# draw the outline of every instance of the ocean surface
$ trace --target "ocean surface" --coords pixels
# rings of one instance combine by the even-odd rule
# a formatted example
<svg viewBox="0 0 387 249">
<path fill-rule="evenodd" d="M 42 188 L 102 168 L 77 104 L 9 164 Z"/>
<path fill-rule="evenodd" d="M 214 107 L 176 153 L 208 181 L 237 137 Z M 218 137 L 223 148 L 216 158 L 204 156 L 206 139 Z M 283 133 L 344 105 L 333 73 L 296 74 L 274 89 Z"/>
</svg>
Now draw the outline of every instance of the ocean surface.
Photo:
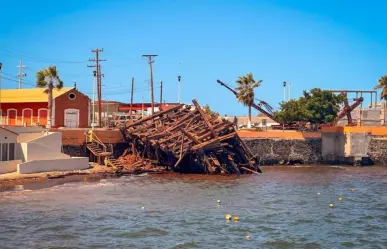
<svg viewBox="0 0 387 249">
<path fill-rule="evenodd" d="M 264 168 L 264 175 L 232 176 L 181 175 L 155 175 L 129 176 L 92 182 L 73 182 L 46 188 L 30 190 L 28 186 L 16 186 L 13 191 L 0 192 L 0 248 L 175 248 L 361 248 L 387 248 L 387 168 L 379 167 L 347 168 L 320 166 L 318 167 L 282 167 Z M 239 217 L 239 222 L 226 221 L 225 214 Z M 334 203 L 334 209 L 328 206 Z M 217 200 L 222 201 L 218 206 Z"/>
</svg>

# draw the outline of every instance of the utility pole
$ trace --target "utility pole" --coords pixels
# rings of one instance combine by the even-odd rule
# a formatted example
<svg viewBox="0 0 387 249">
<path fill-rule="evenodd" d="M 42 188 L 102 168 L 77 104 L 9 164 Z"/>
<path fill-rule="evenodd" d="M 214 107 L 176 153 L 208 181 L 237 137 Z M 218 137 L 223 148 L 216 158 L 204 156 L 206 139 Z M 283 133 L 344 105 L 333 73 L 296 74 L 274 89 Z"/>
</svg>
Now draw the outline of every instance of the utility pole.
<svg viewBox="0 0 387 249">
<path fill-rule="evenodd" d="M 291 100 L 291 82 L 289 82 L 289 91 L 288 96 L 289 94 L 288 99 L 289 100 Z"/>
<path fill-rule="evenodd" d="M 101 113 L 102 109 L 101 98 L 102 94 L 101 93 L 102 88 L 101 87 L 101 68 L 99 62 L 103 61 L 107 61 L 99 58 L 99 53 L 104 51 L 102 50 L 104 49 L 94 49 L 90 51 L 94 53 L 95 53 L 95 58 L 91 59 L 90 57 L 89 61 L 93 61 L 97 64 L 93 65 L 88 65 L 88 67 L 96 67 L 97 88 L 98 105 L 98 109 L 99 127 L 102 127 L 102 120 Z"/>
<path fill-rule="evenodd" d="M 160 104 L 159 111 L 163 110 L 162 109 L 162 103 L 163 89 L 163 83 L 161 80 L 160 85 Z"/>
<path fill-rule="evenodd" d="M 130 122 L 134 121 L 133 120 L 132 116 L 133 100 L 134 84 L 134 77 L 132 77 L 132 82 L 131 91 L 130 110 L 129 114 L 130 118 Z"/>
<path fill-rule="evenodd" d="M 181 77 L 182 76 L 178 75 L 178 102 L 180 105 L 180 87 Z"/>
<path fill-rule="evenodd" d="M 97 73 L 95 69 L 93 72 L 94 79 L 93 82 L 93 97 L 92 114 L 92 130 L 94 129 L 95 123 L 95 92 L 97 77 Z"/>
<path fill-rule="evenodd" d="M 148 58 L 148 62 L 150 66 L 150 80 L 151 96 L 151 113 L 153 116 L 154 112 L 154 97 L 153 80 L 153 76 L 152 65 L 154 61 L 153 62 L 152 58 L 157 56 L 159 55 L 142 55 L 142 57 L 146 57 Z"/>
<path fill-rule="evenodd" d="M 286 102 L 286 81 L 283 82 L 284 92 L 284 99 L 283 97 L 284 100 L 282 101 Z"/>
<path fill-rule="evenodd" d="M 19 77 L 19 82 L 18 89 L 21 89 L 22 87 L 22 79 L 24 76 L 25 78 L 27 74 L 25 73 L 23 73 L 23 69 L 27 67 L 26 66 L 22 64 L 22 60 L 20 60 L 20 62 L 19 66 L 17 66 L 19 69 L 19 73 L 17 75 L 18 79 Z"/>
</svg>

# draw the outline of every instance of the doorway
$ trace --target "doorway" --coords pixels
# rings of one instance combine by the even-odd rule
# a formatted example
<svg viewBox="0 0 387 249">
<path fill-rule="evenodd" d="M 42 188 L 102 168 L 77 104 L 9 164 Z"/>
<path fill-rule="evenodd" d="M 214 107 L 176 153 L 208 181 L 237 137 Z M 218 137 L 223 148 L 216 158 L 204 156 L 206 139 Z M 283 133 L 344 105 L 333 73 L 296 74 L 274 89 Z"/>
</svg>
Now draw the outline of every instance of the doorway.
<svg viewBox="0 0 387 249">
<path fill-rule="evenodd" d="M 64 126 L 68 128 L 78 128 L 79 124 L 79 110 L 77 109 L 66 109 L 64 115 Z"/>
</svg>

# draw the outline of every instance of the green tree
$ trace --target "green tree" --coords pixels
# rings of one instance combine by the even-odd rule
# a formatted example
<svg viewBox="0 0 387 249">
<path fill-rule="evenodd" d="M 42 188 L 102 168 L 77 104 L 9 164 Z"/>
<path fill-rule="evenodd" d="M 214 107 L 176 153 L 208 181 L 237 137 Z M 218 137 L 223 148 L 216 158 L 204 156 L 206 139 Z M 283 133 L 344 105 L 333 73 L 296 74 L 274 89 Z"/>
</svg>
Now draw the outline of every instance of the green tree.
<svg viewBox="0 0 387 249">
<path fill-rule="evenodd" d="M 49 66 L 48 68 L 42 69 L 36 73 L 36 86 L 39 88 L 45 88 L 44 92 L 48 95 L 48 111 L 47 124 L 47 128 L 51 128 L 52 107 L 53 93 L 53 89 L 55 88 L 59 90 L 64 87 L 63 86 L 63 82 L 64 81 L 60 80 L 56 66 Z"/>
<path fill-rule="evenodd" d="M 387 101 L 387 75 L 383 75 L 378 81 L 378 85 L 374 86 L 374 90 L 378 89 L 382 89 L 381 95 L 381 99 L 385 99 L 383 100 Z"/>
<path fill-rule="evenodd" d="M 287 102 L 283 102 L 280 104 L 281 106 L 279 111 L 275 112 L 275 116 L 280 122 L 284 123 L 297 122 L 302 121 L 309 122 L 313 124 L 325 124 L 330 123 L 336 118 L 337 114 L 340 109 L 340 103 L 342 103 L 344 99 L 344 95 L 335 95 L 328 91 L 323 90 L 315 88 L 308 91 L 304 91 L 303 96 L 295 100 L 291 100 Z"/>
<path fill-rule="evenodd" d="M 259 87 L 263 80 L 259 80 L 255 81 L 253 77 L 252 73 L 248 73 L 248 74 L 244 76 L 240 76 L 237 81 L 238 86 L 234 89 L 238 92 L 237 97 L 238 101 L 242 103 L 246 106 L 248 107 L 248 111 L 249 129 L 251 126 L 251 107 L 254 102 L 254 88 Z"/>
</svg>

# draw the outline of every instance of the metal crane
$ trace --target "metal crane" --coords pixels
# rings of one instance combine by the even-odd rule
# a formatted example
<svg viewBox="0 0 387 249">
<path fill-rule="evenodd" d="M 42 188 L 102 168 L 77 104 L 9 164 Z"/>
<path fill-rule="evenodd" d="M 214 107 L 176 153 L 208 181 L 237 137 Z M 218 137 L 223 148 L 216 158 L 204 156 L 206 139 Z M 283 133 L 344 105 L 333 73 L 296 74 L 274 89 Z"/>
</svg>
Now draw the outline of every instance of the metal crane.
<svg viewBox="0 0 387 249">
<path fill-rule="evenodd" d="M 274 121 L 278 123 L 280 123 L 274 116 L 274 109 L 266 102 L 261 100 L 257 100 L 259 101 L 258 104 L 254 103 L 253 103 L 252 107 L 253 107 L 257 110 L 265 115 Z M 219 80 L 216 82 L 223 86 L 229 90 L 236 96 L 239 94 L 236 91 L 226 84 Z"/>
</svg>

